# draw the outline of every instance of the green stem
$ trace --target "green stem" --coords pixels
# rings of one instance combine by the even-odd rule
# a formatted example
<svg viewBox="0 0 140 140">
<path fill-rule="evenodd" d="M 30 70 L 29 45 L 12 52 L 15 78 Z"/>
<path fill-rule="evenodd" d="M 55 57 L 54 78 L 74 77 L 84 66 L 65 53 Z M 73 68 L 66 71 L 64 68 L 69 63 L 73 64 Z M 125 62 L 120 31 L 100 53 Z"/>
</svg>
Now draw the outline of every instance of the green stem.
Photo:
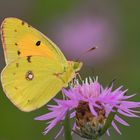
<svg viewBox="0 0 140 140">
<path fill-rule="evenodd" d="M 65 140 L 72 140 L 71 129 L 69 119 L 69 112 L 67 112 L 64 122 L 64 134 Z"/>
<path fill-rule="evenodd" d="M 103 135 L 111 125 L 112 122 L 117 112 L 117 108 L 113 107 L 115 108 L 113 108 L 114 112 L 111 112 L 108 117 L 106 121 L 105 125 L 102 130 L 100 134 L 101 135 Z"/>
</svg>

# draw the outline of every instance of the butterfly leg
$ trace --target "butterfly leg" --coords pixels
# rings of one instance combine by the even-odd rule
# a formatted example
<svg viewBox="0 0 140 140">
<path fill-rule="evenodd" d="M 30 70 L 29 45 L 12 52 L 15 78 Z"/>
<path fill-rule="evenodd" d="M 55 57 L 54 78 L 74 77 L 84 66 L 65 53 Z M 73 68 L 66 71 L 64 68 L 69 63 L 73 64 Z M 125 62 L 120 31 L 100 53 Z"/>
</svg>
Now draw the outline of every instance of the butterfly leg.
<svg viewBox="0 0 140 140">
<path fill-rule="evenodd" d="M 80 82 L 82 82 L 82 78 L 79 73 L 75 73 L 73 78 L 71 82 L 70 81 L 70 86 L 74 86 L 78 84 L 80 80 Z"/>
<path fill-rule="evenodd" d="M 82 82 L 83 81 L 81 75 L 78 73 L 76 73 L 74 78 L 77 79 L 78 79 Z"/>
</svg>

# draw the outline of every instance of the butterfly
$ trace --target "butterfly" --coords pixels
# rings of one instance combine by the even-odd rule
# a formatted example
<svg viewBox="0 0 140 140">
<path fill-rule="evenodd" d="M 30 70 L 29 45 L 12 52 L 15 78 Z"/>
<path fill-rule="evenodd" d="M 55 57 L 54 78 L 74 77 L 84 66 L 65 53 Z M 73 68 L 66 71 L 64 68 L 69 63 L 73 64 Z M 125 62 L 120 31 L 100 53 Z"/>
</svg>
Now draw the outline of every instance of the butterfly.
<svg viewBox="0 0 140 140">
<path fill-rule="evenodd" d="M 75 77 L 76 73 L 80 70 L 82 66 L 82 62 L 75 61 L 68 61 L 58 47 L 47 37 L 34 28 L 24 21 L 17 18 L 10 17 L 5 19 L 2 23 L 1 28 L 1 36 L 3 47 L 6 64 L 6 66 L 1 73 L 1 79 L 3 90 L 12 103 L 18 108 L 22 111 L 29 112 L 37 109 L 41 107 L 51 100 L 63 87 L 67 87 L 69 82 Z"/>
</svg>

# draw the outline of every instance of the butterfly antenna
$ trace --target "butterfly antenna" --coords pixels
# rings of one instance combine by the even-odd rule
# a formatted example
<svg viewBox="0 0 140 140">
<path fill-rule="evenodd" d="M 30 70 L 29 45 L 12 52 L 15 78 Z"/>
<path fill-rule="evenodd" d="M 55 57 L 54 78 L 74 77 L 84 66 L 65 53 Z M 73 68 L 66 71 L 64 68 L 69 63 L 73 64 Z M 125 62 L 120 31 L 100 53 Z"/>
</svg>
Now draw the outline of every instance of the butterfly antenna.
<svg viewBox="0 0 140 140">
<path fill-rule="evenodd" d="M 79 61 L 80 61 L 82 57 L 83 57 L 88 53 L 98 48 L 97 46 L 93 46 L 93 47 L 82 53 L 78 59 L 76 60 Z"/>
</svg>

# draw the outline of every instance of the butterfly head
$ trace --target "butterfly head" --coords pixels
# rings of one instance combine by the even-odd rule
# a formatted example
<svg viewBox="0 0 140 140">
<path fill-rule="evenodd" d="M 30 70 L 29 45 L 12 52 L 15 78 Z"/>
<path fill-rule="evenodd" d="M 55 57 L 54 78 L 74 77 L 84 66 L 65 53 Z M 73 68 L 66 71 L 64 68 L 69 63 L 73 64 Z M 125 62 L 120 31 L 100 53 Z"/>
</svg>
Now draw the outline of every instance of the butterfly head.
<svg viewBox="0 0 140 140">
<path fill-rule="evenodd" d="M 69 61 L 69 63 L 74 71 L 76 72 L 80 70 L 83 64 L 82 62 L 74 61 Z"/>
</svg>

